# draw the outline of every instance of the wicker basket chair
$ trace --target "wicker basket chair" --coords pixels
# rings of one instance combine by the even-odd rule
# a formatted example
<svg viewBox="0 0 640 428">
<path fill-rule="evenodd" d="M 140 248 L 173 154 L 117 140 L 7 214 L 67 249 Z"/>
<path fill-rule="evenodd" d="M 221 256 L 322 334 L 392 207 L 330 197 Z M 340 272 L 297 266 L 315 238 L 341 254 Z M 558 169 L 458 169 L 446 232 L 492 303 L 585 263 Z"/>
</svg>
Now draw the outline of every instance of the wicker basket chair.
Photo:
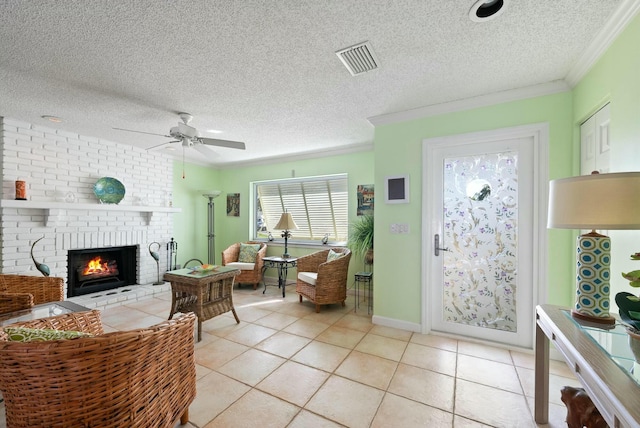
<svg viewBox="0 0 640 428">
<path fill-rule="evenodd" d="M 7 427 L 39 426 L 44 427 L 174 427 L 177 419 L 184 425 L 188 420 L 188 409 L 196 394 L 196 380 L 194 356 L 194 331 L 195 315 L 191 313 L 150 327 L 104 334 L 99 311 L 94 310 L 11 324 L 24 327 L 80 331 L 96 335 L 68 340 L 55 340 L 44 342 L 8 342 L 5 331 L 0 329 L 0 386 L 5 402 Z"/>
<path fill-rule="evenodd" d="M 351 256 L 351 250 L 344 248 L 333 248 L 333 252 L 339 252 L 344 255 L 332 261 L 327 261 L 329 250 L 325 250 L 317 252 L 298 258 L 296 262 L 298 275 L 296 286 L 296 291 L 299 295 L 300 303 L 303 297 L 305 297 L 316 305 L 316 312 L 320 312 L 320 306 L 329 304 L 340 303 L 345 306 L 347 283 L 348 269 Z M 315 285 L 313 282 L 313 277 L 315 277 Z"/>
<path fill-rule="evenodd" d="M 64 300 L 64 279 L 57 277 L 31 276 L 26 275 L 4 274 L 0 274 L 0 313 L 6 313 L 31 308 L 33 305 L 55 301 L 60 301 Z"/>
<path fill-rule="evenodd" d="M 238 262 L 240 251 L 240 243 L 233 244 L 222 252 L 222 265 L 225 266 L 229 265 L 237 267 L 241 271 L 240 275 L 236 276 L 235 282 L 239 284 L 244 283 L 252 284 L 254 290 L 256 289 L 262 279 L 262 272 L 264 264 L 263 259 L 266 255 L 267 245 L 262 242 L 249 241 L 243 244 L 257 244 L 261 245 L 254 263 L 246 263 Z"/>
</svg>

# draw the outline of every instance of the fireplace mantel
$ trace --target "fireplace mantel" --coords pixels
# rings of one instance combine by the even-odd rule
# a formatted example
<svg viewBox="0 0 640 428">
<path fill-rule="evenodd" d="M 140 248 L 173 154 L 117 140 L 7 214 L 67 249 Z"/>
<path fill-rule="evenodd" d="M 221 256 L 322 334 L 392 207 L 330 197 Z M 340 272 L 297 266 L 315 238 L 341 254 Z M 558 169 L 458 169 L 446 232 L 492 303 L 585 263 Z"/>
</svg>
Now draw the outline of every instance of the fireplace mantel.
<svg viewBox="0 0 640 428">
<path fill-rule="evenodd" d="M 182 211 L 181 208 L 154 206 L 144 206 L 105 204 L 75 203 L 71 203 L 44 201 L 1 200 L 0 201 L 0 208 L 6 208 L 43 209 L 45 217 L 45 225 L 48 226 L 54 225 L 62 216 L 64 212 L 72 210 L 109 211 L 121 211 L 146 213 L 146 223 L 150 223 L 155 213 L 177 213 Z"/>
</svg>

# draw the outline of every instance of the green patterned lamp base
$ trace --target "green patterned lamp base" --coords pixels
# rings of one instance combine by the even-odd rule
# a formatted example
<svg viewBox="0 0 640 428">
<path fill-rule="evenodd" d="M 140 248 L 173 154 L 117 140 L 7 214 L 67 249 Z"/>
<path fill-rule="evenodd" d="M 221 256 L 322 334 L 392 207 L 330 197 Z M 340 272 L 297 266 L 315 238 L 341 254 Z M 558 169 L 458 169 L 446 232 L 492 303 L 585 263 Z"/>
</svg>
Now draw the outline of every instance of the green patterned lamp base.
<svg viewBox="0 0 640 428">
<path fill-rule="evenodd" d="M 577 237 L 577 283 L 575 308 L 571 313 L 577 318 L 603 324 L 614 324 L 616 319 L 609 315 L 610 303 L 610 254 L 611 242 L 609 237 L 593 232 Z"/>
</svg>

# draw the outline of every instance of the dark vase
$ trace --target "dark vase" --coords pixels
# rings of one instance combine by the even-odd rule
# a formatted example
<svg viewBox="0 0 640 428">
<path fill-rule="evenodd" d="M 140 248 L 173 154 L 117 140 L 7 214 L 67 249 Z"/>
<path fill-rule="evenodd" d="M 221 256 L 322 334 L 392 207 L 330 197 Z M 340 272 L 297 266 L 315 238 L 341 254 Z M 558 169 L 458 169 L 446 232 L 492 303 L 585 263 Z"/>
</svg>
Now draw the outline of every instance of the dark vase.
<svg viewBox="0 0 640 428">
<path fill-rule="evenodd" d="M 365 254 L 364 259 L 364 263 L 367 265 L 372 265 L 373 263 L 374 254 L 373 249 L 369 249 Z"/>
</svg>

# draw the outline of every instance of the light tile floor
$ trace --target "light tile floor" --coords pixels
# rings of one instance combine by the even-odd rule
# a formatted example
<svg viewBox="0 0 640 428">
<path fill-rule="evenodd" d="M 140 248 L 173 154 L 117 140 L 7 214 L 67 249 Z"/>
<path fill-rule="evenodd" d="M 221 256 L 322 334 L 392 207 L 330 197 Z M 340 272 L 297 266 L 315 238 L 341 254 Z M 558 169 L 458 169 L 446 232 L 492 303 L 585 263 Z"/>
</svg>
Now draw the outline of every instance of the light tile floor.
<svg viewBox="0 0 640 428">
<path fill-rule="evenodd" d="M 282 298 L 277 287 L 269 286 L 265 295 L 246 286 L 234 290 L 235 306 L 242 323 L 236 324 L 230 312 L 203 323 L 202 341 L 196 344 L 197 396 L 190 408 L 190 426 L 199 428 L 260 426 L 265 427 L 447 427 L 464 428 L 487 427 L 536 427 L 532 416 L 533 408 L 534 362 L 533 355 L 465 341 L 431 335 L 425 335 L 374 325 L 364 303 L 355 313 L 353 296 L 349 296 L 346 307 L 338 305 L 325 306 L 318 315 L 310 302 L 299 303 L 294 286 L 288 285 L 286 299 Z M 106 331 L 122 330 L 150 326 L 165 319 L 169 312 L 170 294 L 166 291 L 147 299 L 102 310 Z M 564 385 L 580 386 L 564 362 L 552 361 L 550 381 L 550 420 L 549 427 L 566 427 L 566 409 L 560 400 L 560 390 Z M 4 405 L 0 404 L 0 427 L 4 427 Z"/>
</svg>

